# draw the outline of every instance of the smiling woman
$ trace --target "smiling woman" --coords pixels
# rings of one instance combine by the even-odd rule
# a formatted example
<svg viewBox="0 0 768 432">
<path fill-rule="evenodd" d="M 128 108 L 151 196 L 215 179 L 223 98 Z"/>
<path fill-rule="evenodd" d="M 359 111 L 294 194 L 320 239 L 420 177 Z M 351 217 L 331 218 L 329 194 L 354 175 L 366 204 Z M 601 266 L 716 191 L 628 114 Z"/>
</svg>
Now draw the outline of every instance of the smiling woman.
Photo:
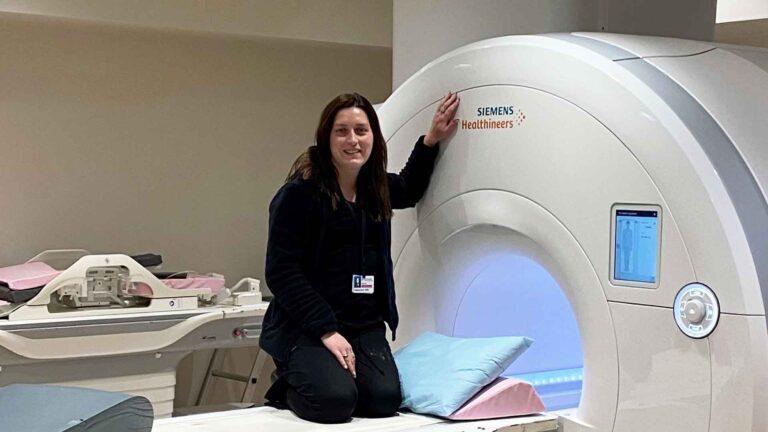
<svg viewBox="0 0 768 432">
<path fill-rule="evenodd" d="M 331 162 L 335 171 L 336 182 L 344 199 L 349 202 L 357 202 L 357 187 L 361 185 L 361 195 L 369 195 L 369 211 L 376 219 L 381 220 L 391 217 L 391 207 L 387 201 L 386 180 L 386 146 L 375 111 L 370 103 L 362 96 L 355 94 L 338 96 L 327 106 L 322 115 L 316 136 L 317 146 L 321 149 L 325 147 L 329 149 Z"/>
<path fill-rule="evenodd" d="M 362 109 L 355 107 L 341 109 L 336 115 L 331 136 L 330 145 L 333 163 L 337 171 L 339 184 L 342 193 L 347 201 L 354 202 L 356 197 L 356 183 L 359 172 L 370 156 L 374 139 L 366 113 Z"/>
<path fill-rule="evenodd" d="M 393 209 L 414 207 L 426 190 L 437 154 L 439 141 L 448 137 L 458 126 L 454 117 L 459 105 L 458 95 L 449 93 L 440 103 L 427 134 L 419 138 L 403 170 L 398 174 L 387 174 L 387 150 L 376 113 L 369 101 L 358 93 L 340 95 L 331 101 L 322 112 L 313 145 L 296 160 L 285 183 L 270 204 L 269 231 L 265 278 L 274 296 L 265 317 L 259 345 L 274 358 L 277 367 L 276 380 L 265 397 L 274 405 L 290 407 L 300 418 L 318 422 L 333 423 L 347 421 L 352 414 L 368 417 L 386 417 L 394 414 L 401 402 L 399 376 L 385 334 L 385 322 L 394 333 L 399 322 L 395 303 L 390 224 Z"/>
</svg>

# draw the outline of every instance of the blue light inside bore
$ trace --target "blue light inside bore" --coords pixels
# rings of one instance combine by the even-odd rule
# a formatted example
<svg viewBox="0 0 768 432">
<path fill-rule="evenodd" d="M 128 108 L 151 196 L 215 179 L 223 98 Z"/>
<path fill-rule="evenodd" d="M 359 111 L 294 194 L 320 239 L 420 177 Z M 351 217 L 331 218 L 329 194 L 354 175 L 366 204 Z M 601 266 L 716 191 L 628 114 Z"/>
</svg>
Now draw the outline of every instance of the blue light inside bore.
<svg viewBox="0 0 768 432">
<path fill-rule="evenodd" d="M 532 338 L 534 342 L 502 375 L 516 378 L 532 383 L 548 411 L 578 407 L 580 400 L 583 375 L 583 356 L 577 324 L 571 308 L 559 284 L 545 268 L 528 257 L 507 253 L 500 253 L 483 257 L 484 266 L 467 289 L 455 318 L 453 336 L 462 337 L 524 336 Z"/>
<path fill-rule="evenodd" d="M 583 378 L 583 368 L 574 368 L 551 371 L 539 372 L 523 374 L 509 375 L 515 378 L 532 384 L 541 398 L 548 411 L 553 411 L 577 407 L 579 403 L 581 393 Z"/>
</svg>

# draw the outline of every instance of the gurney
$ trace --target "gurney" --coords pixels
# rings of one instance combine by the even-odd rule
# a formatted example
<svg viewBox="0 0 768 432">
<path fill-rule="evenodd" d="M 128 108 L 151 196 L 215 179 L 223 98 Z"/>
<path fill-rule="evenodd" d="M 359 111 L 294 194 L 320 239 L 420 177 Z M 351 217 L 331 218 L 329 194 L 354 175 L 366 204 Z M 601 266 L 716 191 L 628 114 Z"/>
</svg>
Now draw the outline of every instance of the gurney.
<svg viewBox="0 0 768 432">
<path fill-rule="evenodd" d="M 29 261 L 23 264 L 0 268 L 0 299 L 8 303 L 22 304 L 36 296 L 45 286 L 62 273 L 43 261 Z M 87 276 L 93 283 L 98 279 L 103 283 L 109 281 L 124 285 L 125 289 L 122 297 L 116 287 L 91 287 L 98 297 L 100 292 L 104 300 L 111 299 L 116 304 L 131 305 L 124 302 L 129 297 L 152 298 L 153 291 L 146 283 L 134 282 L 129 285 L 127 280 L 118 280 L 127 276 L 127 268 L 120 269 L 118 265 L 108 266 L 89 268 Z M 209 290 L 211 295 L 219 295 L 224 288 L 224 277 L 216 274 L 199 275 L 189 271 L 183 272 L 152 272 L 167 288 L 178 289 L 203 288 Z M 144 254 L 130 257 L 135 262 L 148 269 L 159 267 L 163 260 L 159 255 Z M 101 302 L 85 304 L 81 299 L 69 298 L 71 307 L 92 306 L 104 306 L 108 304 Z M 63 290 L 58 298 L 70 297 L 71 290 Z M 55 251 L 49 251 L 37 256 L 44 257 Z M 80 251 L 72 256 L 80 257 Z M 104 296 L 105 291 L 113 295 Z"/>
<path fill-rule="evenodd" d="M 194 350 L 256 346 L 267 303 L 261 301 L 258 280 L 245 278 L 230 288 L 223 287 L 223 279 L 210 275 L 196 280 L 171 274 L 165 281 L 129 256 L 120 254 L 94 255 L 82 250 L 45 251 L 26 264 L 43 263 L 54 271 L 47 281 L 29 300 L 0 305 L 0 386 L 16 383 L 51 383 L 121 392 L 144 396 L 151 401 L 156 417 L 167 417 L 172 413 L 176 378 L 176 368 L 180 360 Z M 171 288 L 173 284 L 180 284 L 182 289 Z M 30 286 L 38 281 L 26 281 Z"/>
</svg>

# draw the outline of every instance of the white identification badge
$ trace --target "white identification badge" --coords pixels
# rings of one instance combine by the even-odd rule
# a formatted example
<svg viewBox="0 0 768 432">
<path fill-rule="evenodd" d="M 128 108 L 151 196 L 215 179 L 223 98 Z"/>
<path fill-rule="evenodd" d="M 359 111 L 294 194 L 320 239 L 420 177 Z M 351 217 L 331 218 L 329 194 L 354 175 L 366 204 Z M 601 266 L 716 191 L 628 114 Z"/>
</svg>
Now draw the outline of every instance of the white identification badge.
<svg viewBox="0 0 768 432">
<path fill-rule="evenodd" d="M 374 275 L 353 275 L 352 280 L 352 293 L 357 294 L 374 294 Z"/>
</svg>

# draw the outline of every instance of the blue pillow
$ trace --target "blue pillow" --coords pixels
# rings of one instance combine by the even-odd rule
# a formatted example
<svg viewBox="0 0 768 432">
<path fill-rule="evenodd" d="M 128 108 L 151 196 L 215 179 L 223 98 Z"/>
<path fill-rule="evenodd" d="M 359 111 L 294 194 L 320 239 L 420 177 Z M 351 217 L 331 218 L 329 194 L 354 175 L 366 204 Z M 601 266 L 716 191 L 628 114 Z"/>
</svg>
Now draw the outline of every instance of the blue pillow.
<svg viewBox="0 0 768 432">
<path fill-rule="evenodd" d="M 393 355 L 399 371 L 403 399 L 401 407 L 419 413 L 447 417 L 457 410 L 477 392 L 498 377 L 518 357 L 534 342 L 531 338 L 523 337 L 459 338 L 445 336 L 430 331 L 421 335 Z"/>
</svg>

